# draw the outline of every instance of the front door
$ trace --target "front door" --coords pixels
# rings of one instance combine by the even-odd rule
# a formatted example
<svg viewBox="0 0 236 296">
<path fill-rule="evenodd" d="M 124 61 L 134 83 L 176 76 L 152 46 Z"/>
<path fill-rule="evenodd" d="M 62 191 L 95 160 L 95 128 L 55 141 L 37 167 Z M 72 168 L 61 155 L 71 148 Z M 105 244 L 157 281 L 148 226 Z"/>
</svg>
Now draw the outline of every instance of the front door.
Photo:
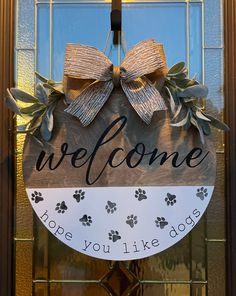
<svg viewBox="0 0 236 296">
<path fill-rule="evenodd" d="M 14 216 L 15 226 L 15 296 L 22 296 L 32 295 L 37 296 L 109 295 L 176 296 L 221 296 L 226 295 L 226 209 L 225 178 L 225 144 L 223 132 L 214 131 L 214 139 L 217 156 L 217 174 L 214 194 L 207 212 L 191 233 L 174 246 L 159 254 L 145 259 L 123 262 L 117 262 L 95 259 L 76 252 L 63 244 L 51 235 L 33 213 L 25 193 L 22 177 L 22 156 L 24 136 L 17 134 L 16 147 L 16 185 L 15 212 Z M 209 86 L 208 100 L 205 102 L 207 110 L 219 119 L 223 119 L 224 104 L 223 85 L 224 54 L 223 43 L 222 4 L 221 0 L 189 1 L 127 1 L 123 3 L 123 30 L 128 48 L 145 39 L 154 38 L 159 42 L 164 44 L 168 65 L 170 66 L 179 61 L 186 61 L 190 75 Z M 53 1 L 25 1 L 17 0 L 15 44 L 16 82 L 18 87 L 33 93 L 35 82 L 34 72 L 37 71 L 47 77 L 58 81 L 62 80 L 65 45 L 69 43 L 80 43 L 95 46 L 103 51 L 110 26 L 110 3 L 106 1 L 65 1 L 61 0 Z M 114 64 L 118 63 L 118 52 L 108 43 L 108 53 Z M 17 122 L 22 122 L 18 117 Z"/>
</svg>

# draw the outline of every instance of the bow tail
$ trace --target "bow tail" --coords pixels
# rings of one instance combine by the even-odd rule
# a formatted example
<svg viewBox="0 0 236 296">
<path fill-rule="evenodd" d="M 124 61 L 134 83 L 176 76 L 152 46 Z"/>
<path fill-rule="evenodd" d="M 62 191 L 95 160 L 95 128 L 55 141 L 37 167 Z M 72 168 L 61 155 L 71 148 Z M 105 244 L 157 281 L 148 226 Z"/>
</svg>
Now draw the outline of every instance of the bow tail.
<svg viewBox="0 0 236 296">
<path fill-rule="evenodd" d="M 65 110 L 65 111 L 74 116 L 78 117 L 83 126 L 89 125 L 94 119 L 105 103 L 109 97 L 112 91 L 114 86 L 112 80 L 108 81 L 96 81 L 88 86 Z"/>
<path fill-rule="evenodd" d="M 159 92 L 151 83 L 147 78 L 143 77 L 142 78 L 138 78 L 134 80 L 127 82 L 121 80 L 121 84 L 124 91 L 130 103 L 140 117 L 146 124 L 150 124 L 154 111 L 167 110 L 165 103 L 163 98 Z"/>
</svg>

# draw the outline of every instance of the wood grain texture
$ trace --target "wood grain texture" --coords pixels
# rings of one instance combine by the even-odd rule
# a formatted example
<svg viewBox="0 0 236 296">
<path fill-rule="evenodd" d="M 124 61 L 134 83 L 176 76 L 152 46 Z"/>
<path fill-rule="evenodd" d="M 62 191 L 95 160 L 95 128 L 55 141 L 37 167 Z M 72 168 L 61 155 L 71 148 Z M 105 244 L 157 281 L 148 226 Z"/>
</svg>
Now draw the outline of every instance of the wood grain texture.
<svg viewBox="0 0 236 296">
<path fill-rule="evenodd" d="M 147 153 L 158 147 L 159 153 L 166 151 L 169 154 L 175 151 L 179 151 L 179 159 L 182 160 L 193 147 L 201 147 L 206 151 L 210 151 L 206 159 L 197 168 L 190 168 L 185 164 L 177 168 L 171 167 L 171 161 L 167 161 L 164 165 L 160 166 L 158 161 L 151 166 L 148 165 L 149 155 L 144 157 L 141 164 L 135 168 L 128 168 L 125 162 L 117 168 L 107 167 L 97 182 L 91 186 L 151 186 L 206 185 L 213 185 L 215 180 L 216 161 L 214 147 L 209 137 L 204 148 L 200 142 L 198 135 L 193 128 L 187 132 L 181 129 L 170 127 L 168 113 L 163 111 L 156 112 L 150 125 L 146 125 L 135 112 L 120 88 L 116 88 L 108 101 L 97 116 L 92 124 L 87 127 L 83 127 L 78 120 L 63 111 L 66 107 L 62 101 L 58 104 L 55 115 L 55 120 L 56 124 L 54 136 L 50 143 L 45 143 L 43 149 L 49 153 L 55 153 L 57 159 L 59 159 L 61 145 L 65 142 L 69 143 L 70 152 L 77 150 L 79 148 L 85 148 L 89 151 L 87 155 L 91 154 L 98 140 L 102 133 L 112 121 L 122 115 L 128 118 L 127 124 L 123 130 L 111 141 L 104 145 L 99 149 L 93 166 L 91 172 L 91 179 L 95 178 L 105 165 L 110 154 L 115 147 L 122 147 L 124 152 L 118 153 L 114 163 L 119 163 L 136 144 L 141 142 L 145 144 Z M 38 157 L 42 149 L 34 139 L 27 137 L 24 150 L 24 172 L 25 184 L 27 188 L 71 187 L 88 186 L 85 181 L 85 176 L 87 168 L 87 164 L 80 168 L 75 168 L 71 166 L 71 156 L 66 156 L 62 164 L 58 169 L 51 171 L 46 167 L 40 172 L 35 169 L 35 165 Z M 135 162 L 140 158 L 136 156 L 133 160 Z"/>
</svg>

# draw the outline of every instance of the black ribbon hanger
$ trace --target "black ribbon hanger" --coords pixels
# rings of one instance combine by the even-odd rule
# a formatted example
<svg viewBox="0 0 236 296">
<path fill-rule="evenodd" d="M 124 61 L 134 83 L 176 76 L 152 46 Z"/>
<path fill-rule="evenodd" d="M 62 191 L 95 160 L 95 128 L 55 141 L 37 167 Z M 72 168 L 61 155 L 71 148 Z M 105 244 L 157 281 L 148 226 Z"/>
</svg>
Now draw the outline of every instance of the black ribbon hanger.
<svg viewBox="0 0 236 296">
<path fill-rule="evenodd" d="M 122 5 L 121 0 L 112 0 L 112 10 L 110 15 L 111 25 L 111 31 L 115 32 L 114 33 L 113 38 L 113 44 L 117 45 L 120 44 L 121 44 L 121 40 L 122 22 L 122 14 L 121 9 L 122 11 Z"/>
</svg>

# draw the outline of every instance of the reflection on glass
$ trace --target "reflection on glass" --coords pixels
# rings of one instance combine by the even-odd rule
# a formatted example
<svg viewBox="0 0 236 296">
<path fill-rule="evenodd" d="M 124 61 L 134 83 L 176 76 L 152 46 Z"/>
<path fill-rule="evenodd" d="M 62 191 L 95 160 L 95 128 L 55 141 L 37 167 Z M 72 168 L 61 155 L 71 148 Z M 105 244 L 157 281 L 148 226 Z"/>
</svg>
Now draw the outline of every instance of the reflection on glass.
<svg viewBox="0 0 236 296">
<path fill-rule="evenodd" d="M 73 283 L 75 284 L 69 283 L 70 284 L 64 283 L 60 283 L 62 284 L 52 284 L 50 287 L 50 294 L 52 295 L 56 295 L 75 296 L 79 296 L 77 295 L 86 296 L 96 295 L 103 296 L 107 296 L 109 295 L 106 290 L 105 290 L 101 287 L 99 285 L 93 284 L 89 284 L 83 283 L 79 284 Z"/>
<path fill-rule="evenodd" d="M 37 50 L 37 65 L 36 67 L 38 72 L 42 75 L 46 77 L 50 77 L 50 10 L 49 5 L 42 4 L 38 6 L 37 27 L 37 45 L 38 43 Z"/>
<path fill-rule="evenodd" d="M 202 5 L 200 4 L 194 4 L 196 3 L 189 5 L 189 17 L 188 22 L 189 20 L 189 58 L 190 62 L 189 69 L 189 73 L 190 77 L 196 76 L 197 80 L 202 82 Z"/>
<path fill-rule="evenodd" d="M 182 280 L 189 280 L 190 273 L 189 270 L 189 254 L 190 256 L 189 247 L 189 237 L 187 236 L 176 245 L 157 255 L 143 259 L 130 262 L 130 270 L 141 280 L 152 280 L 156 281 L 175 280 L 181 279 Z"/>
</svg>

